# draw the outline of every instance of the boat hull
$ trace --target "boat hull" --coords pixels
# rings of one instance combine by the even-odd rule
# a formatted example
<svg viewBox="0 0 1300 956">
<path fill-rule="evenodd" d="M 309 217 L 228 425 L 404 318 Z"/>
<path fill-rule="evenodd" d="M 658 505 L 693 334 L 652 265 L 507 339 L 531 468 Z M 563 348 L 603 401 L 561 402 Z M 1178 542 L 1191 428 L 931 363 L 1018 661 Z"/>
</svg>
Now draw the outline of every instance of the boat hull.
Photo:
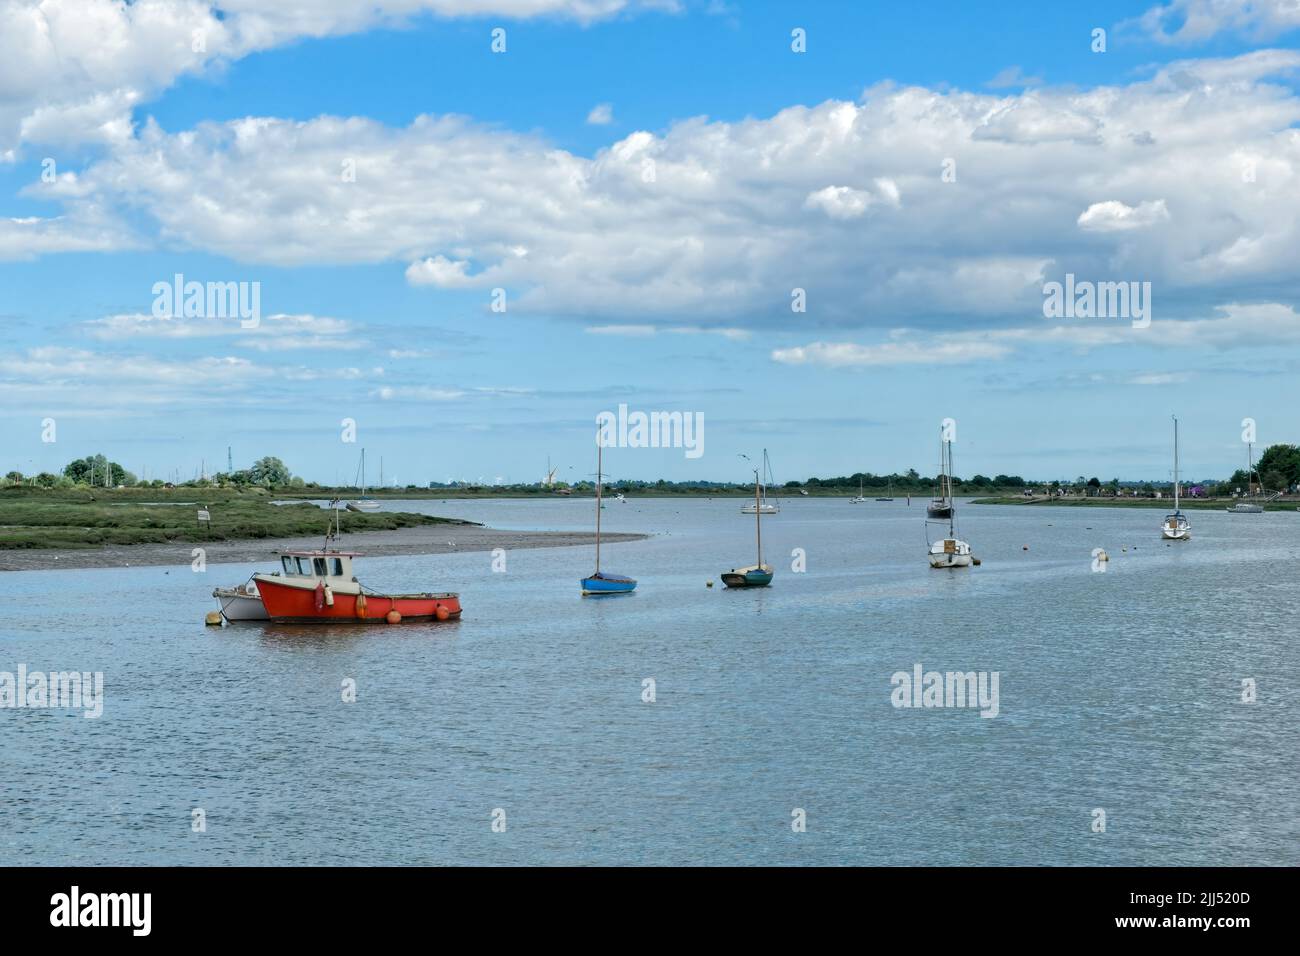
<svg viewBox="0 0 1300 956">
<path fill-rule="evenodd" d="M 932 505 L 927 507 L 927 517 L 933 519 L 948 519 L 952 514 L 952 507 L 943 505 L 938 506 Z"/>
<path fill-rule="evenodd" d="M 953 569 L 969 567 L 973 564 L 973 558 L 968 543 L 955 539 L 945 539 L 932 546 L 929 552 L 929 561 L 931 569 Z"/>
<path fill-rule="evenodd" d="M 403 622 L 454 620 L 461 616 L 461 607 L 457 593 L 427 593 L 392 595 L 370 594 L 360 595 L 332 592 L 333 605 L 319 599 L 319 589 L 294 586 L 259 578 L 258 587 L 270 620 L 275 623 L 332 624 L 357 623 L 386 623 L 390 611 L 397 611 Z"/>
<path fill-rule="evenodd" d="M 256 621 L 266 621 L 270 618 L 259 594 L 255 591 L 250 593 L 242 588 L 218 588 L 213 590 L 213 597 L 217 599 L 222 614 L 228 622 Z"/>
<path fill-rule="evenodd" d="M 1227 513 L 1232 514 L 1262 514 L 1264 511 L 1263 506 L 1251 504 L 1239 504 L 1226 509 Z"/>
<path fill-rule="evenodd" d="M 375 512 L 381 509 L 378 502 L 370 500 L 348 501 L 345 506 L 347 510 L 354 512 L 363 513 Z"/>
<path fill-rule="evenodd" d="M 770 570 L 753 568 L 751 569 L 734 569 L 728 572 L 723 572 L 720 576 L 725 586 L 729 588 L 742 588 L 765 587 L 770 586 L 774 573 Z"/>
<path fill-rule="evenodd" d="M 622 575 L 604 574 L 595 574 L 580 581 L 582 596 L 602 596 L 607 595 L 629 593 L 635 590 L 637 584 L 636 580 Z"/>
</svg>

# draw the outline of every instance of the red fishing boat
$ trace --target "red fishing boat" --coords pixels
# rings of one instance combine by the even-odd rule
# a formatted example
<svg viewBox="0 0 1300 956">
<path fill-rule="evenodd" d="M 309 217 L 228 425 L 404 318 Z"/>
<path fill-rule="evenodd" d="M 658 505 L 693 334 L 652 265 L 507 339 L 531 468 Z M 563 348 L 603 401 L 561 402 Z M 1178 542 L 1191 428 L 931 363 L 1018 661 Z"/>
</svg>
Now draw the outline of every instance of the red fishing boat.
<svg viewBox="0 0 1300 956">
<path fill-rule="evenodd" d="M 451 620 L 460 618 L 461 606 L 456 593 L 423 593 L 387 594 L 374 592 L 361 585 L 353 575 L 352 560 L 359 553 L 331 550 L 279 552 L 282 570 L 272 573 L 257 573 L 252 577 L 271 621 L 277 623 L 390 623 Z"/>
</svg>

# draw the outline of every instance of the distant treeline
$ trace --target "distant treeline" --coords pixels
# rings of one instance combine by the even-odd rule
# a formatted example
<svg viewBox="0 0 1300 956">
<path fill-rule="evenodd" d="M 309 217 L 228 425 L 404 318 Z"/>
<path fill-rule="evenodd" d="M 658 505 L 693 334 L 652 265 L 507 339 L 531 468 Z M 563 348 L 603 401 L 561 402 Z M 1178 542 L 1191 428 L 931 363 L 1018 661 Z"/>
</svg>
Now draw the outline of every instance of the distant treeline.
<svg viewBox="0 0 1300 956">
<path fill-rule="evenodd" d="M 8 471 L 0 486 L 20 485 L 63 489 L 80 486 L 111 487 L 263 488 L 298 496 L 323 497 L 355 493 L 351 486 L 327 486 L 298 477 L 277 457 L 267 456 L 257 460 L 252 467 L 175 483 L 158 480 L 142 481 L 119 464 L 100 454 L 72 461 L 58 475 L 46 472 L 27 476 L 16 470 Z M 1029 480 L 1017 475 L 998 474 L 991 477 L 979 473 L 969 477 L 953 476 L 954 489 L 967 495 L 1026 490 L 1098 495 L 1125 493 L 1141 495 L 1170 487 L 1171 482 L 1140 482 L 1080 476 L 1073 480 Z M 1240 468 L 1227 478 L 1184 482 L 1185 487 L 1198 489 L 1205 495 L 1228 496 L 1248 489 L 1276 491 L 1295 490 L 1300 483 L 1300 445 L 1276 444 L 1268 447 L 1259 458 L 1252 479 Z M 878 474 L 864 471 L 850 475 L 785 482 L 781 487 L 789 493 L 836 494 L 870 490 L 875 495 L 885 491 L 917 496 L 932 492 L 939 480 L 910 469 L 906 473 Z M 399 492 L 425 492 L 507 494 L 589 493 L 595 489 L 593 480 L 574 482 L 539 482 L 487 485 L 470 482 L 430 482 L 424 485 L 386 486 L 370 489 L 376 495 L 392 495 Z M 644 480 L 609 478 L 606 486 L 616 491 L 696 495 L 737 492 L 753 486 L 746 482 Z"/>
</svg>

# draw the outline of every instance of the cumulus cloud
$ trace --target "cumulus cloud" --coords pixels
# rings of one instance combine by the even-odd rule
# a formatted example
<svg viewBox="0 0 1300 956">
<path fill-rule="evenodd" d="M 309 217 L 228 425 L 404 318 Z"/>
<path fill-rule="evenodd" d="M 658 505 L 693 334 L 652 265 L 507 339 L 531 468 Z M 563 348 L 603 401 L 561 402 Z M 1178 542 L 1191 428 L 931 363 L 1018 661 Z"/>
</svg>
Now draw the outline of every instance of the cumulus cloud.
<svg viewBox="0 0 1300 956">
<path fill-rule="evenodd" d="M 345 0 L 223 0 L 219 3 L 185 0 L 0 0 L 0 154 L 25 141 L 64 145 L 86 142 L 114 143 L 131 136 L 130 109 L 160 93 L 182 76 L 204 73 L 249 54 L 303 39 L 344 34 L 378 26 L 396 25 L 422 14 L 449 18 L 486 17 L 525 19 L 547 16 L 587 23 L 636 10 L 676 6 L 651 0 L 375 0 L 364 4 Z"/>
<path fill-rule="evenodd" d="M 512 311 L 580 317 L 595 325 L 768 327 L 790 320 L 791 289 L 806 290 L 808 325 L 1009 323 L 1040 312 L 1043 281 L 1065 275 L 1110 280 L 1121 257 L 1128 275 L 1150 279 L 1164 302 L 1189 289 L 1213 302 L 1231 300 L 1244 280 L 1300 292 L 1292 260 L 1300 219 L 1300 96 L 1273 77 L 1300 69 L 1300 52 L 1264 51 L 1232 59 L 1177 61 L 1146 79 L 1118 86 L 1000 95 L 884 85 L 868 89 L 859 102 L 830 101 L 731 123 L 694 118 L 660 132 L 635 131 L 586 158 L 543 139 L 456 117 L 423 116 L 402 129 L 358 118 L 247 118 L 170 134 L 151 122 L 71 180 L 31 185 L 31 197 L 65 202 L 69 218 L 125 208 L 169 242 L 254 264 L 403 262 L 411 282 L 437 289 L 484 289 L 506 288 Z M 948 159 L 955 163 L 956 182 L 941 179 Z M 340 175 L 345 159 L 354 163 L 354 182 Z"/>
<path fill-rule="evenodd" d="M 1135 208 L 1115 199 L 1092 204 L 1077 218 L 1077 225 L 1083 230 L 1093 232 L 1114 232 L 1145 228 L 1170 219 L 1164 200 L 1142 201 Z"/>
</svg>

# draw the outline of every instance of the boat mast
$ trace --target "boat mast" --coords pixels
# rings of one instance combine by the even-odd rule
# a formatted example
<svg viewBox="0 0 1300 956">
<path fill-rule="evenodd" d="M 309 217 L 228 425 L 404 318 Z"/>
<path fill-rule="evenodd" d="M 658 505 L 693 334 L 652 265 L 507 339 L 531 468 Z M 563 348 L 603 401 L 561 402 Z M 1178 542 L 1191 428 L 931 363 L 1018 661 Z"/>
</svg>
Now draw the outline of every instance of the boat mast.
<svg viewBox="0 0 1300 956">
<path fill-rule="evenodd" d="M 951 443 L 945 440 L 945 447 L 947 454 L 947 463 L 945 467 L 945 474 L 947 485 L 947 500 L 949 517 L 950 533 L 949 538 L 955 538 L 955 508 L 952 499 L 951 453 Z"/>
<path fill-rule="evenodd" d="M 598 455 L 598 467 L 596 479 L 596 550 L 595 571 L 598 575 L 600 568 L 599 564 L 600 554 L 601 499 L 602 485 L 602 457 L 603 445 L 598 431 L 597 437 Z"/>
<path fill-rule="evenodd" d="M 1174 483 L 1175 505 L 1175 514 L 1179 509 L 1179 500 L 1180 496 L 1179 479 L 1178 440 L 1178 419 L 1173 415 L 1174 427 Z"/>
<path fill-rule="evenodd" d="M 756 511 L 756 529 L 757 559 L 758 569 L 761 571 L 763 567 L 761 544 L 761 511 L 759 495 L 759 474 L 756 468 L 755 473 L 756 478 L 755 487 Z"/>
</svg>

